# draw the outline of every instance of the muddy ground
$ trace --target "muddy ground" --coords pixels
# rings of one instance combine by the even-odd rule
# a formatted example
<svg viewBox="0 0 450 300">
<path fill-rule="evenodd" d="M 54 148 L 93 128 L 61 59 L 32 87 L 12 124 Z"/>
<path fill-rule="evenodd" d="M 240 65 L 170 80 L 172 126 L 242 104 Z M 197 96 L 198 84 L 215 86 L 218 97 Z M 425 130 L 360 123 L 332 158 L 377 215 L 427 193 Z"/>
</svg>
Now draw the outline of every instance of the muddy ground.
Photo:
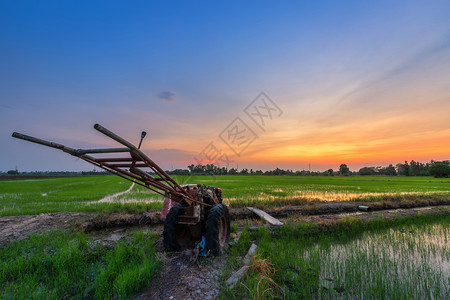
<svg viewBox="0 0 450 300">
<path fill-rule="evenodd" d="M 163 222 L 161 221 L 159 211 L 150 211 L 144 214 L 125 214 L 113 213 L 109 214 L 89 213 L 73 213 L 69 212 L 55 213 L 49 213 L 34 215 L 0 217 L 0 246 L 5 245 L 16 239 L 21 239 L 32 233 L 40 232 L 60 228 L 67 229 L 72 227 L 82 231 L 88 232 L 118 228 L 126 228 L 143 226 L 152 228 L 159 232 Z M 380 211 L 393 210 L 398 212 L 409 209 L 413 211 L 417 208 L 438 207 L 442 207 L 450 205 L 450 199 L 444 201 L 440 200 L 427 199 L 412 203 L 412 202 L 373 201 L 369 202 L 343 201 L 319 202 L 312 202 L 302 206 L 269 207 L 263 210 L 269 214 L 282 220 L 290 220 L 294 221 L 305 220 L 305 221 L 322 220 L 338 218 L 340 214 L 351 214 L 362 217 L 368 215 L 358 211 L 358 206 L 363 205 L 370 207 L 373 216 Z M 243 224 L 243 220 L 255 218 L 253 213 L 245 208 L 230 208 L 230 216 L 232 220 L 239 224 Z"/>
<path fill-rule="evenodd" d="M 226 264 L 227 259 L 227 255 L 223 255 L 219 257 L 213 257 L 201 258 L 197 261 L 192 261 L 192 251 L 188 250 L 177 253 L 164 254 L 160 255 L 164 263 L 162 271 L 159 277 L 154 279 L 147 288 L 135 296 L 131 299 L 153 299 L 157 300 L 168 299 L 212 299 L 216 298 L 220 290 L 219 281 L 219 277 Z"/>
<path fill-rule="evenodd" d="M 96 213 L 77 213 L 63 212 L 61 213 L 51 213 L 34 215 L 12 216 L 0 217 L 0 246 L 7 244 L 12 241 L 22 239 L 31 233 L 41 232 L 59 228 L 68 229 L 79 223 L 81 224 L 90 219 L 95 217 Z"/>
<path fill-rule="evenodd" d="M 106 246 L 112 246 L 118 241 L 122 240 L 133 231 L 150 231 L 161 234 L 163 227 L 159 217 L 159 212 L 153 211 L 145 214 L 135 215 L 114 214 L 106 215 L 100 215 L 96 213 L 55 213 L 26 216 L 18 216 L 0 217 L 0 246 L 4 246 L 15 240 L 22 239 L 31 233 L 41 232 L 54 229 L 73 229 L 90 232 L 96 241 Z M 218 279 L 227 260 L 227 256 L 201 258 L 197 260 L 192 259 L 194 253 L 190 250 L 174 253 L 165 253 L 162 248 L 161 238 L 155 245 L 163 265 L 160 275 L 151 282 L 149 286 L 132 299 L 213 299 L 217 297 L 220 288 Z M 265 209 L 265 211 L 278 218 L 283 222 L 306 222 L 317 223 L 326 227 L 338 220 L 350 216 L 364 220 L 368 220 L 379 217 L 389 218 L 414 215 L 419 213 L 424 214 L 450 213 L 450 203 L 435 203 L 431 201 L 418 203 L 415 208 L 408 204 L 394 204 L 348 202 L 333 202 L 315 203 L 303 206 Z M 246 224 L 256 227 L 264 225 L 260 219 L 244 208 L 230 209 L 231 217 L 238 226 L 238 231 Z M 358 205 L 368 205 L 372 208 L 371 212 L 358 211 Z M 392 209 L 392 205 L 397 208 Z"/>
</svg>

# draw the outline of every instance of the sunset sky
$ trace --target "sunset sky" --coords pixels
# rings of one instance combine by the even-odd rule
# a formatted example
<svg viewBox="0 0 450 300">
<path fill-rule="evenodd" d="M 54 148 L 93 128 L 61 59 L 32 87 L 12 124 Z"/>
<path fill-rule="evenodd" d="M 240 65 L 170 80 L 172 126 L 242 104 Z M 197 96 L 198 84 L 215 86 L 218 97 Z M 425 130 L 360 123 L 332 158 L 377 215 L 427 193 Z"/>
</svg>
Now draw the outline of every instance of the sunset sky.
<svg viewBox="0 0 450 300">
<path fill-rule="evenodd" d="M 182 168 L 205 158 L 204 153 L 211 146 L 230 159 L 228 167 L 263 169 L 281 168 L 323 170 L 345 163 L 355 172 L 362 166 L 377 166 L 409 160 L 423 161 L 450 159 L 450 1 L 244 1 L 152 1 L 3 1 L 0 6 L 0 172 L 16 168 L 22 171 L 92 170 L 92 166 L 67 154 L 12 138 L 11 133 L 16 131 L 78 148 L 119 146 L 92 128 L 96 122 L 137 144 L 142 130 L 149 132 L 142 149 L 165 169 Z M 251 135 L 241 139 L 240 149 L 230 149 L 230 130 L 239 127 Z M 256 104 L 264 118 L 251 113 Z M 258 105 L 263 97 L 268 105 L 265 109 Z"/>
</svg>

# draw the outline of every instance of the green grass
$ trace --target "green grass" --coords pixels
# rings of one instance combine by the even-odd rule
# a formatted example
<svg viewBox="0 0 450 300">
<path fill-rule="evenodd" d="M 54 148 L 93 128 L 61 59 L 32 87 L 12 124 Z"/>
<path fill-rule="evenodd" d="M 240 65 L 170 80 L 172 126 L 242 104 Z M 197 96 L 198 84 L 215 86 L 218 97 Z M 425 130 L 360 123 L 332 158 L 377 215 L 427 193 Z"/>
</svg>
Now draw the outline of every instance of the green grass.
<svg viewBox="0 0 450 300">
<path fill-rule="evenodd" d="M 80 233 L 68 233 L 60 231 L 55 231 L 48 233 L 28 236 L 25 240 L 14 242 L 6 247 L 0 249 L 0 299 L 63 299 L 67 298 L 88 299 L 123 299 L 146 286 L 159 269 L 161 264 L 156 258 L 152 243 L 156 236 L 136 232 L 130 241 L 117 243 L 111 250 L 93 242 L 87 235 Z"/>
<path fill-rule="evenodd" d="M 17 215 L 46 213 L 66 211 L 118 211 L 141 212 L 153 208 L 159 208 L 163 206 L 159 203 L 122 203 L 118 202 L 106 203 L 96 203 L 96 201 L 112 194 L 126 190 L 131 186 L 132 183 L 117 176 L 80 176 L 78 177 L 46 178 L 30 179 L 0 180 L 0 215 Z"/>
<path fill-rule="evenodd" d="M 327 232 L 320 231 L 317 226 L 304 223 L 287 226 L 277 236 L 271 235 L 264 227 L 251 237 L 256 240 L 258 247 L 257 254 L 273 263 L 276 271 L 271 277 L 272 282 L 266 279 L 256 272 L 250 272 L 243 281 L 232 290 L 222 290 L 222 298 L 240 299 L 245 298 L 283 297 L 287 299 L 336 298 L 351 299 L 355 298 L 382 299 L 449 299 L 450 293 L 449 285 L 450 269 L 450 215 L 428 216 L 427 215 L 391 220 L 376 220 L 366 223 L 351 218 L 345 219 Z M 234 251 L 242 254 L 242 250 L 250 244 L 248 236 Z M 228 264 L 229 268 L 236 267 L 236 259 L 231 257 Z"/>
<path fill-rule="evenodd" d="M 269 176 L 231 176 L 193 176 L 189 177 L 173 176 L 180 183 L 198 183 L 220 187 L 223 191 L 223 197 L 226 204 L 232 207 L 255 205 L 259 206 L 286 205 L 302 204 L 308 201 L 323 200 L 362 200 L 400 198 L 410 199 L 423 196 L 439 196 L 450 197 L 450 179 L 437 179 L 429 177 L 389 177 L 365 176 L 343 177 Z M 66 211 L 114 211 L 141 212 L 151 209 L 162 209 L 162 197 L 141 186 L 135 185 L 131 192 L 115 197 L 108 202 L 97 202 L 102 198 L 128 189 L 131 183 L 117 176 L 81 176 L 77 177 L 4 180 L 0 180 L 0 215 L 14 215 Z"/>
<path fill-rule="evenodd" d="M 230 206 L 243 206 L 258 203 L 269 205 L 276 203 L 284 204 L 289 203 L 302 203 L 313 200 L 355 200 L 380 199 L 385 195 L 407 195 L 430 194 L 443 194 L 450 195 L 450 179 L 441 180 L 429 177 L 367 177 L 363 176 L 351 177 L 313 177 L 279 176 L 221 176 L 206 178 L 201 176 L 193 178 L 189 181 L 213 185 L 220 187 L 224 190 L 224 198 Z"/>
</svg>

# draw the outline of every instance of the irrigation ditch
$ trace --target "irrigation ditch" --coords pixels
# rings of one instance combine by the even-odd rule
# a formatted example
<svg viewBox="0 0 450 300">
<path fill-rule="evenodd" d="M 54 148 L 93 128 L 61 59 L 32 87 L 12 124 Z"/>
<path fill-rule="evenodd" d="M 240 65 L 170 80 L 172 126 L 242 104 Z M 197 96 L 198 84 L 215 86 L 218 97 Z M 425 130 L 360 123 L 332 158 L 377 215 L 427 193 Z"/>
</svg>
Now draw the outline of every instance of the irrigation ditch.
<svg viewBox="0 0 450 300">
<path fill-rule="evenodd" d="M 151 228 L 159 232 L 162 228 L 163 222 L 160 218 L 160 211 L 150 211 L 143 214 L 67 212 L 51 213 L 45 213 L 36 215 L 6 216 L 0 217 L 0 245 L 4 245 L 14 240 L 23 238 L 30 234 L 55 229 L 67 229 L 72 228 L 86 232 L 104 231 L 108 232 L 115 229 L 121 229 L 125 231 L 134 227 Z M 424 199 L 401 201 L 342 201 L 312 202 L 299 206 L 261 207 L 267 213 L 284 221 L 296 222 L 300 221 L 313 222 L 324 222 L 328 220 L 335 220 L 350 216 L 363 219 L 369 219 L 377 217 L 388 217 L 398 215 L 408 215 L 420 212 L 432 213 L 436 210 L 444 210 L 450 206 L 450 199 L 430 199 Z M 242 208 L 230 208 L 230 219 L 240 227 L 247 223 L 256 226 L 263 224 L 258 217 L 243 206 Z M 360 206 L 366 206 L 370 208 L 370 212 L 364 212 L 357 208 Z"/>
<path fill-rule="evenodd" d="M 347 216 L 354 216 L 361 219 L 376 217 L 385 215 L 394 215 L 398 214 L 402 215 L 412 213 L 416 213 L 420 208 L 424 208 L 418 211 L 429 211 L 427 208 L 444 206 L 450 206 L 450 198 L 448 199 L 421 199 L 413 201 L 342 201 L 310 202 L 304 205 L 298 206 L 262 207 L 264 211 L 274 217 L 279 218 L 285 221 L 317 221 L 343 218 Z M 150 211 L 143 214 L 122 214 L 118 213 L 104 214 L 98 214 L 93 217 L 84 220 L 77 219 L 76 226 L 82 230 L 88 232 L 106 229 L 133 226 L 154 226 L 163 225 L 159 211 Z M 252 212 L 244 207 L 239 208 L 230 208 L 230 216 L 231 220 L 241 225 L 247 222 L 257 225 L 261 223 L 258 217 Z M 360 206 L 368 207 L 369 211 L 361 211 Z"/>
</svg>

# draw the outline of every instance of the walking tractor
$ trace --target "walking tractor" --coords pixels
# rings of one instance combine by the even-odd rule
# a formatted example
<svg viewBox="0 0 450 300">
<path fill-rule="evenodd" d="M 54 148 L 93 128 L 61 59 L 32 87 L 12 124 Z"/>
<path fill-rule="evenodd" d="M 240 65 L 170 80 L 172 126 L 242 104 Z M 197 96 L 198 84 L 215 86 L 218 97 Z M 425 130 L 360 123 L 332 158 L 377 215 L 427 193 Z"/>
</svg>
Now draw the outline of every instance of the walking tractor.
<svg viewBox="0 0 450 300">
<path fill-rule="evenodd" d="M 21 139 L 61 150 L 66 153 L 75 156 L 96 166 L 149 189 L 165 197 L 164 207 L 161 213 L 161 218 L 165 219 L 163 236 L 165 249 L 169 251 L 175 251 L 191 245 L 196 241 L 204 240 L 205 250 L 215 255 L 220 255 L 228 244 L 230 233 L 230 223 L 228 209 L 222 202 L 222 192 L 220 188 L 198 184 L 190 184 L 180 185 L 139 149 L 146 134 L 142 132 L 139 146 L 137 147 L 99 124 L 94 124 L 95 129 L 126 147 L 118 148 L 96 149 L 75 149 L 56 143 L 47 141 L 15 132 L 11 136 Z M 110 154 L 120 154 L 120 157 L 114 156 Z"/>
</svg>

